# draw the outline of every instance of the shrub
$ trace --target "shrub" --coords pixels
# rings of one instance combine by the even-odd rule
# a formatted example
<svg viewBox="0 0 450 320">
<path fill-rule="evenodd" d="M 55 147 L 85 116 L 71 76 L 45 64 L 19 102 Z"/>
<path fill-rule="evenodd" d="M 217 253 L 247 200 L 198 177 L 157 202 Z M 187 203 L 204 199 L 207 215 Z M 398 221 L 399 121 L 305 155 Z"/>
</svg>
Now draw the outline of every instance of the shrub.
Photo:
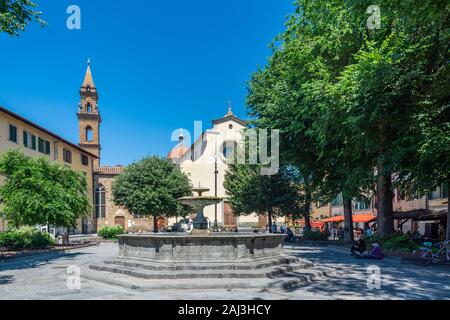
<svg viewBox="0 0 450 320">
<path fill-rule="evenodd" d="M 110 226 L 105 226 L 98 232 L 98 236 L 104 239 L 111 240 L 113 240 L 117 239 L 117 236 L 123 234 L 124 232 L 123 228 L 120 226 L 108 227 Z"/>
<path fill-rule="evenodd" d="M 312 231 L 308 231 L 310 232 L 305 232 L 303 235 L 303 239 L 305 240 L 320 241 L 324 241 L 328 240 L 330 236 L 329 232 L 324 232 Z"/>
<path fill-rule="evenodd" d="M 417 248 L 417 244 L 406 235 L 393 234 L 388 236 L 382 237 L 378 235 L 368 238 L 367 237 L 364 239 L 370 249 L 373 243 L 378 243 L 383 249 L 392 250 L 411 251 Z"/>
<path fill-rule="evenodd" d="M 25 227 L 18 229 L 14 229 L 6 232 L 0 233 L 0 247 L 5 249 L 14 251 L 26 249 L 41 249 L 50 247 L 55 245 L 54 239 L 48 234 L 31 227 Z"/>
</svg>

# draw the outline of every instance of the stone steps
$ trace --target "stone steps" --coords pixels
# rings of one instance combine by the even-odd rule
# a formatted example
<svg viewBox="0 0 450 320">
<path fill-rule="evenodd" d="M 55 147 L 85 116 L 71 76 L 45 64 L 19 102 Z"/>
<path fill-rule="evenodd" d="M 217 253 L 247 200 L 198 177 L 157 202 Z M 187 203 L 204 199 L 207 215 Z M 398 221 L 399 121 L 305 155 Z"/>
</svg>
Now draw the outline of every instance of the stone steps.
<svg viewBox="0 0 450 320">
<path fill-rule="evenodd" d="M 276 257 L 278 258 L 256 260 L 248 262 L 217 261 L 213 263 L 201 262 L 179 262 L 181 263 L 169 262 L 165 263 L 163 262 L 143 260 L 133 259 L 122 259 L 120 258 L 104 261 L 104 264 L 111 266 L 120 266 L 144 269 L 146 270 L 161 271 L 182 271 L 221 270 L 225 271 L 228 270 L 257 270 L 282 265 L 287 265 L 295 263 L 303 263 L 305 268 L 308 267 L 313 267 L 311 262 L 294 257 Z"/>
<path fill-rule="evenodd" d="M 336 272 L 331 268 L 318 268 L 299 269 L 273 277 L 267 278 L 257 278 L 246 281 L 241 278 L 230 279 L 228 278 L 207 278 L 201 281 L 197 278 L 172 280 L 162 279 L 142 279 L 122 274 L 118 274 L 107 272 L 101 272 L 89 270 L 83 272 L 83 279 L 105 283 L 111 285 L 129 289 L 146 291 L 151 290 L 178 290 L 182 289 L 191 290 L 224 289 L 228 290 L 239 289 L 253 289 L 257 288 L 265 291 L 294 290 L 298 287 L 310 284 L 317 281 L 322 281 L 326 280 Z"/>
<path fill-rule="evenodd" d="M 118 264 L 107 263 L 103 262 L 91 265 L 89 269 L 105 273 L 107 272 L 115 274 L 119 274 L 142 279 L 165 279 L 169 280 L 180 279 L 252 279 L 276 277 L 300 269 L 310 268 L 311 264 L 299 260 L 294 263 L 280 264 L 272 263 L 271 266 L 251 269 L 233 269 L 234 265 L 229 265 L 230 269 L 223 265 L 221 269 L 208 268 L 196 265 L 197 269 L 171 270 L 159 270 L 143 268 L 141 264 L 126 263 Z"/>
</svg>

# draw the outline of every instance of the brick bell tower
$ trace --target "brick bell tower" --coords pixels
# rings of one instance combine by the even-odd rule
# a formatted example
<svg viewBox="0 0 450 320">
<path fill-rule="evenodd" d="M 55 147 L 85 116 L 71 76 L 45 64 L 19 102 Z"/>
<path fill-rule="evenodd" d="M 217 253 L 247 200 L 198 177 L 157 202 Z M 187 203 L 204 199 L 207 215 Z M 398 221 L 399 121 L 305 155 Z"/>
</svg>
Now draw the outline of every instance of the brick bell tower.
<svg viewBox="0 0 450 320">
<path fill-rule="evenodd" d="M 98 168 L 100 165 L 100 153 L 101 149 L 100 142 L 100 131 L 101 117 L 98 108 L 98 93 L 93 80 L 90 66 L 90 62 L 88 59 L 88 65 L 83 83 L 80 90 L 80 101 L 77 114 L 79 123 L 79 146 L 89 152 L 99 157 L 94 162 L 94 168 Z"/>
</svg>

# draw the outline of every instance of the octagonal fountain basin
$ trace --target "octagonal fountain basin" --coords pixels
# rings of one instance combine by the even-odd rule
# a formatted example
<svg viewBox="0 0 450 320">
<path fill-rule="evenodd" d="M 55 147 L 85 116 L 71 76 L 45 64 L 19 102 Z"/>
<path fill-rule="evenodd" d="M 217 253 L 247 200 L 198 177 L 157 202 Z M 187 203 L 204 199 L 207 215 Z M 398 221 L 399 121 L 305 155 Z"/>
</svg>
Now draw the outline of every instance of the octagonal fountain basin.
<svg viewBox="0 0 450 320">
<path fill-rule="evenodd" d="M 261 258 L 275 258 L 283 256 L 285 235 L 273 234 L 255 234 L 251 233 L 247 234 L 231 233 L 214 233 L 212 234 L 200 234 L 196 235 L 178 234 L 157 234 L 125 235 L 119 236 L 119 258 L 126 258 L 150 260 L 164 262 L 191 262 L 198 261 L 202 262 L 239 261 L 250 261 Z"/>
</svg>

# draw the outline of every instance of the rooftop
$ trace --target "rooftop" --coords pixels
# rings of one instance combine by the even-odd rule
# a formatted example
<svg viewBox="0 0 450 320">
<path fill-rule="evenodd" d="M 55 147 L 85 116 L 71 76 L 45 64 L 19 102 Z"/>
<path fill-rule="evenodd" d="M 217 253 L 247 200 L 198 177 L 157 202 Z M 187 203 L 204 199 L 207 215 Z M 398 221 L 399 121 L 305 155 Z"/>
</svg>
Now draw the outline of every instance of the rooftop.
<svg viewBox="0 0 450 320">
<path fill-rule="evenodd" d="M 81 152 L 94 158 L 98 158 L 97 156 L 85 150 L 79 146 L 69 141 L 54 133 L 35 123 L 9 110 L 1 106 L 0 107 L 0 112 L 1 112 L 8 115 L 13 118 L 30 126 L 33 127 L 38 130 L 41 131 L 57 140 L 62 142 Z"/>
</svg>

